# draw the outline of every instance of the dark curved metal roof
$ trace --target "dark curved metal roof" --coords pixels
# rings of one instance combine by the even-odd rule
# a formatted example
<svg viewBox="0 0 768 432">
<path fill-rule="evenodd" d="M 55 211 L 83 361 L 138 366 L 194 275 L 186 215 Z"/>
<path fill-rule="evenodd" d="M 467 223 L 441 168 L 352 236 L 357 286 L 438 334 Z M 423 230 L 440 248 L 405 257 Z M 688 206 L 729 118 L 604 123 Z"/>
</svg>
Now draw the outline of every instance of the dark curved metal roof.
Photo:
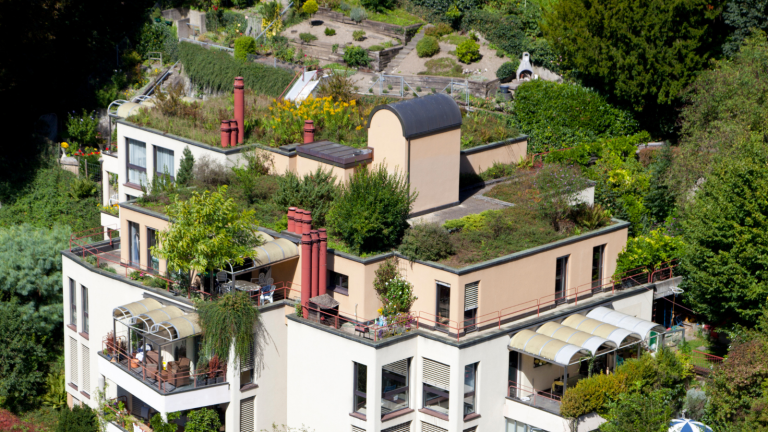
<svg viewBox="0 0 768 432">
<path fill-rule="evenodd" d="M 376 106 L 369 114 L 368 125 L 370 129 L 371 120 L 378 110 L 386 109 L 394 113 L 400 121 L 405 139 L 411 139 L 446 131 L 461 128 L 462 118 L 460 110 L 457 104 L 450 96 L 443 94 L 435 94 L 395 103 Z"/>
</svg>

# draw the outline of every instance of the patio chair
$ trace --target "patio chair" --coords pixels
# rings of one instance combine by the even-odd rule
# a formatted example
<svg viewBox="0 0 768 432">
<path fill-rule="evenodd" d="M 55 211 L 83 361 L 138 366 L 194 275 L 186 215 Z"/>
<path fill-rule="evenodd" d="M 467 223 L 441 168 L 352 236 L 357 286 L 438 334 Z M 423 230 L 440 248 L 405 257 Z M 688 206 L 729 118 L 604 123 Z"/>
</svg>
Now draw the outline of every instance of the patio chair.
<svg viewBox="0 0 768 432">
<path fill-rule="evenodd" d="M 266 304 L 268 300 L 269 304 L 274 302 L 273 298 L 276 288 L 275 284 L 270 286 L 266 287 L 265 288 L 262 292 L 261 297 L 261 304 Z"/>
<path fill-rule="evenodd" d="M 190 383 L 190 359 L 182 357 L 177 361 L 169 362 L 167 367 L 168 373 L 168 382 L 178 388 L 179 387 L 187 385 Z"/>
<path fill-rule="evenodd" d="M 216 287 L 219 291 L 221 293 L 229 292 L 230 288 L 225 286 L 229 281 L 227 277 L 227 273 L 223 271 L 216 273 Z"/>
</svg>

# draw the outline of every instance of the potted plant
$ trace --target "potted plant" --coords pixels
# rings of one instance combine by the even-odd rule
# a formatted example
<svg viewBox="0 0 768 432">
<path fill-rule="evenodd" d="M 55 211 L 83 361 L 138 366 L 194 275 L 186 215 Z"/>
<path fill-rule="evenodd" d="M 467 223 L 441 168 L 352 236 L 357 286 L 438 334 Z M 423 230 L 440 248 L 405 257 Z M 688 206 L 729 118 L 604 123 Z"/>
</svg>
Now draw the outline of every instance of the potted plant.
<svg viewBox="0 0 768 432">
<path fill-rule="evenodd" d="M 208 384 L 214 384 L 218 382 L 218 376 L 220 373 L 219 368 L 220 370 L 221 364 L 218 355 L 214 355 L 208 362 Z"/>
</svg>

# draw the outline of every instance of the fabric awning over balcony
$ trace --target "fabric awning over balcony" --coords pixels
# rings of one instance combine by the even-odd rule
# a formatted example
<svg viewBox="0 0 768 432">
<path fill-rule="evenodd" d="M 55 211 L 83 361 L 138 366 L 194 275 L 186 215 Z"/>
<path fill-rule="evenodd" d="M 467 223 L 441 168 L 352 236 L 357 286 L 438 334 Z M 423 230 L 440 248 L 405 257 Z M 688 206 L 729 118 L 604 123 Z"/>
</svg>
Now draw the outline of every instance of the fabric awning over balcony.
<svg viewBox="0 0 768 432">
<path fill-rule="evenodd" d="M 140 322 L 144 324 L 146 329 L 151 328 L 155 323 L 169 320 L 184 315 L 184 312 L 176 306 L 169 306 L 143 313 L 136 316 L 131 319 L 131 324 L 135 324 Z"/>
<path fill-rule="evenodd" d="M 289 240 L 283 238 L 279 238 L 266 242 L 262 245 L 255 248 L 255 253 L 253 257 L 247 258 L 242 266 L 234 266 L 230 264 L 228 269 L 221 269 L 226 273 L 235 276 L 242 274 L 251 272 L 257 269 L 281 262 L 289 259 L 298 258 L 299 254 L 299 250 L 298 246 Z M 262 239 L 272 238 L 268 234 L 262 233 Z"/>
<path fill-rule="evenodd" d="M 647 340 L 650 336 L 650 332 L 664 333 L 666 329 L 662 325 L 646 320 L 638 318 L 604 307 L 599 307 L 587 313 L 587 317 L 604 322 L 640 335 Z"/>
<path fill-rule="evenodd" d="M 575 314 L 566 318 L 562 323 L 562 325 L 576 329 L 592 335 L 598 336 L 613 342 L 619 347 L 635 342 L 642 339 L 640 335 L 636 333 L 595 319 L 589 318 L 579 314 Z"/>
<path fill-rule="evenodd" d="M 548 361 L 561 366 L 566 366 L 584 357 L 588 357 L 591 353 L 586 349 L 527 329 L 519 332 L 513 336 L 509 343 L 508 349 L 541 358 Z"/>
<path fill-rule="evenodd" d="M 545 335 L 561 341 L 575 345 L 585 349 L 595 355 L 603 348 L 603 351 L 613 349 L 617 347 L 616 343 L 601 337 L 597 336 L 554 322 L 548 322 L 540 327 L 537 331 L 537 333 Z"/>
<path fill-rule="evenodd" d="M 113 309 L 113 318 L 120 320 L 133 317 L 143 313 L 162 308 L 163 305 L 157 300 L 150 298 L 146 298 L 139 301 L 120 306 Z"/>
<path fill-rule="evenodd" d="M 190 313 L 165 321 L 163 321 L 153 325 L 150 330 L 150 333 L 167 340 L 172 341 L 183 339 L 201 333 L 201 329 L 198 322 L 198 313 Z"/>
</svg>

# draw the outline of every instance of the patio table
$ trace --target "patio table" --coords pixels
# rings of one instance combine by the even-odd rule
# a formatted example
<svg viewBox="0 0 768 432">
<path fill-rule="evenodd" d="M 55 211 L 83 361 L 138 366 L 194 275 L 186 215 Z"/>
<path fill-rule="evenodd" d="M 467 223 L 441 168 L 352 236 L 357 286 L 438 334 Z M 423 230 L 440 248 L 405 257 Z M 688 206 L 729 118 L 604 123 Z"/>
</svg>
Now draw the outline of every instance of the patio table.
<svg viewBox="0 0 768 432">
<path fill-rule="evenodd" d="M 251 293 L 260 291 L 261 287 L 260 285 L 247 281 L 237 280 L 233 282 L 235 283 L 229 282 L 227 285 L 239 291 L 251 292 Z"/>
</svg>

